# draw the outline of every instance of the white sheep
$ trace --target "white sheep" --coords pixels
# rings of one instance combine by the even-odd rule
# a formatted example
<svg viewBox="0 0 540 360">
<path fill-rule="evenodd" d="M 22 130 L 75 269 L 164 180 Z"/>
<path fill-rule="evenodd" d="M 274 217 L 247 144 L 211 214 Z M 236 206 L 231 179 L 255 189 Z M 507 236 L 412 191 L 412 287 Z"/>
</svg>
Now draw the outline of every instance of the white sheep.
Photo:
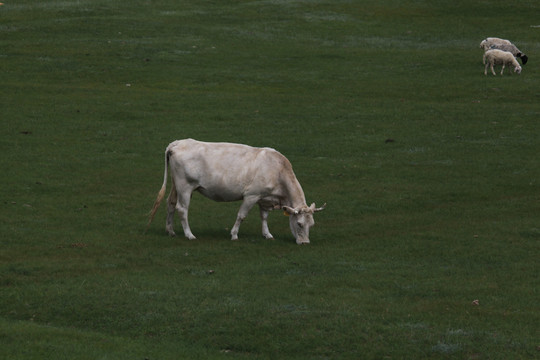
<svg viewBox="0 0 540 360">
<path fill-rule="evenodd" d="M 485 52 L 483 58 L 483 62 L 485 65 L 485 69 L 484 74 L 487 75 L 488 66 L 490 66 L 492 74 L 496 76 L 494 69 L 494 65 L 502 65 L 501 74 L 502 76 L 506 64 L 507 65 L 514 65 L 514 72 L 520 74 L 522 69 L 512 53 L 496 49 L 492 49 Z"/>
<path fill-rule="evenodd" d="M 480 47 L 485 51 L 492 49 L 497 49 L 510 52 L 517 58 L 521 59 L 523 66 L 528 62 L 528 57 L 520 50 L 513 44 L 509 40 L 492 37 L 490 37 L 485 39 L 480 43 Z"/>
</svg>

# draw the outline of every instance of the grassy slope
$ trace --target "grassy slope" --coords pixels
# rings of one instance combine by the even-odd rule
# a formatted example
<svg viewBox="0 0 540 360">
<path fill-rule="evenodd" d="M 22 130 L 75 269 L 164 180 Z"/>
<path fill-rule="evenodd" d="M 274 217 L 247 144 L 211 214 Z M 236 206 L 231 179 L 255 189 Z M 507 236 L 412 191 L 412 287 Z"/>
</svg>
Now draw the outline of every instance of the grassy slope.
<svg viewBox="0 0 540 360">
<path fill-rule="evenodd" d="M 529 358 L 537 355 L 539 201 L 537 68 L 534 54 L 539 52 L 533 15 L 538 4 L 524 1 L 510 7 L 504 2 L 443 2 L 257 1 L 177 1 L 78 1 L 10 2 L 0 8 L 2 95 L 0 139 L 2 174 L 0 336 L 2 357 L 16 358 L 176 358 L 188 353 L 191 357 L 388 358 Z M 143 235 L 146 213 L 161 183 L 163 149 L 170 140 L 184 137 L 237 142 L 276 147 L 290 159 L 310 201 L 328 202 L 328 209 L 317 216 L 310 247 L 295 247 L 286 220 L 276 212 L 269 221 L 276 241 L 261 241 L 256 210 L 242 227 L 238 244 L 226 240 L 239 204 L 216 204 L 195 195 L 190 216 L 197 242 L 165 237 L 163 208 L 148 233 Z M 478 41 L 491 34 L 514 39 L 531 59 L 520 76 L 484 77 Z"/>
</svg>

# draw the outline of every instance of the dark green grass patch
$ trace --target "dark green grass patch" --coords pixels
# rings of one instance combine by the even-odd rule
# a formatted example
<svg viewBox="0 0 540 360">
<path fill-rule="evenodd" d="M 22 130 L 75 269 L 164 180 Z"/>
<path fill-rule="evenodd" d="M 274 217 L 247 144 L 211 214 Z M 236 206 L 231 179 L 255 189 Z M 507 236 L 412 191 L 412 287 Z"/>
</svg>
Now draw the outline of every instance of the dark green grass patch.
<svg viewBox="0 0 540 360">
<path fill-rule="evenodd" d="M 0 6 L 0 51 L 2 83 L 0 117 L 0 183 L 0 357 L 12 359 L 75 358 L 175 359 L 179 358 L 524 359 L 538 357 L 538 271 L 540 194 L 538 77 L 537 2 L 389 1 L 147 1 L 25 0 Z M 166 236 L 164 206 L 145 234 L 146 216 L 162 183 L 164 149 L 170 141 L 188 137 L 211 141 L 230 141 L 277 148 L 290 159 L 310 203 L 329 203 L 326 210 L 316 215 L 310 246 L 296 246 L 286 219 L 278 210 L 270 215 L 269 226 L 276 240 L 262 240 L 258 212 L 253 210 L 241 228 L 238 243 L 227 240 L 240 204 L 215 203 L 194 194 L 189 220 L 197 242 Z M 512 39 L 530 58 L 521 75 L 485 76 L 479 42 L 488 35 Z"/>
</svg>

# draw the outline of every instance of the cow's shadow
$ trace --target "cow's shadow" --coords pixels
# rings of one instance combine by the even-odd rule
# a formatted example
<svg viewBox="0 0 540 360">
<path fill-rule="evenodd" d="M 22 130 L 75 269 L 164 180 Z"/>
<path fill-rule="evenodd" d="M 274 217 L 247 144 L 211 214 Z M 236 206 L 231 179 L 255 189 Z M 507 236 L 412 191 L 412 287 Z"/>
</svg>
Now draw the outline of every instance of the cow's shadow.
<svg viewBox="0 0 540 360">
<path fill-rule="evenodd" d="M 289 233 L 289 235 L 279 232 L 273 233 L 274 238 L 270 239 L 266 239 L 259 233 L 255 233 L 251 231 L 239 232 L 239 240 L 231 240 L 230 230 L 226 229 L 218 229 L 204 228 L 197 231 L 198 232 L 193 231 L 196 238 L 195 240 L 189 240 L 184 236 L 182 228 L 175 228 L 175 236 L 170 236 L 164 228 L 152 227 L 146 230 L 143 229 L 143 234 L 147 236 L 156 237 L 163 237 L 161 238 L 181 242 L 198 242 L 196 241 L 212 242 L 227 241 L 233 243 L 241 243 L 246 242 L 255 243 L 264 241 L 268 241 L 282 243 L 289 243 L 287 242 L 295 243 L 295 239 Z"/>
</svg>

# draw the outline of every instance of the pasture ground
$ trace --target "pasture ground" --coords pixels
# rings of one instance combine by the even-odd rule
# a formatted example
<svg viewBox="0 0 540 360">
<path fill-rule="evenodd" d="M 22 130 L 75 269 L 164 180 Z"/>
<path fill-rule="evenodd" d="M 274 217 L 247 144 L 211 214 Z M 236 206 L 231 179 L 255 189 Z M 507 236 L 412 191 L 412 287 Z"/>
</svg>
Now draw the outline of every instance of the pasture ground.
<svg viewBox="0 0 540 360">
<path fill-rule="evenodd" d="M 540 135 L 539 1 L 477 1 L 323 0 L 199 1 L 185 0 L 7 0 L 0 8 L 0 150 L 0 208 L 0 359 L 227 359 L 231 358 L 290 359 L 528 359 L 540 357 L 538 259 L 540 235 Z M 238 243 L 227 240 L 240 203 L 219 204 L 194 195 L 189 221 L 198 241 L 167 237 L 164 229 L 165 213 L 163 205 L 146 234 L 146 216 L 162 183 L 163 152 L 169 141 L 188 137 L 209 141 L 229 141 L 276 148 L 290 159 L 310 203 L 329 203 L 326 210 L 317 214 L 309 246 L 297 246 L 280 211 L 270 214 L 270 228 L 276 240 L 262 240 L 257 210 L 242 225 Z M 530 58 L 521 75 L 484 76 L 479 42 L 488 35 L 512 39 Z"/>
</svg>

